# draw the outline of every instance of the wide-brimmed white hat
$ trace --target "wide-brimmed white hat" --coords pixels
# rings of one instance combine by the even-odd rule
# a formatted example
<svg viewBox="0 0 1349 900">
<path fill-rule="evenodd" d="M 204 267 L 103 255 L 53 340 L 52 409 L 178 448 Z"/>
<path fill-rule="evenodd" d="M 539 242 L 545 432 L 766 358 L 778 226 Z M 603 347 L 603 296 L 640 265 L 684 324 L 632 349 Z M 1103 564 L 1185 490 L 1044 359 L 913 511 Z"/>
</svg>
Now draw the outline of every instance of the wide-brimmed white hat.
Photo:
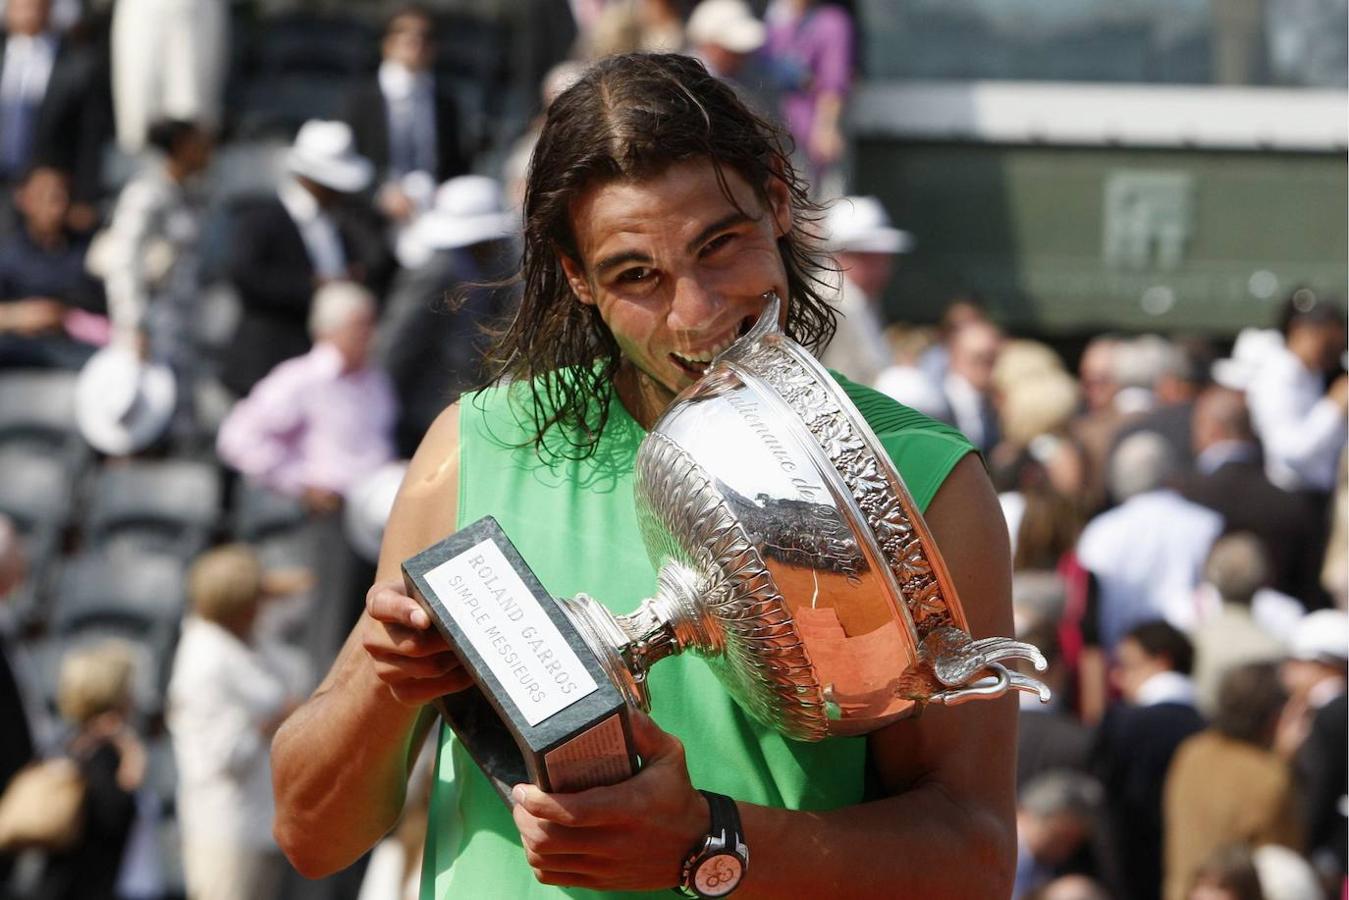
<svg viewBox="0 0 1349 900">
<path fill-rule="evenodd" d="M 147 447 L 162 435 L 170 422 L 176 405 L 177 387 L 173 374 L 166 365 L 142 361 L 129 349 L 114 345 L 104 348 L 93 355 L 83 367 L 77 380 L 75 402 L 77 426 L 86 441 L 102 453 L 118 456 L 134 453 Z"/>
<path fill-rule="evenodd" d="M 688 21 L 685 31 L 690 44 L 713 44 L 735 53 L 751 53 L 762 47 L 766 39 L 766 30 L 764 24 L 756 18 L 743 0 L 703 0 L 694 9 Z"/>
<path fill-rule="evenodd" d="M 1277 330 L 1249 327 L 1241 330 L 1235 340 L 1231 356 L 1214 362 L 1212 368 L 1212 377 L 1217 384 L 1235 390 L 1244 391 L 1250 386 L 1267 360 L 1278 354 L 1284 343 L 1284 338 Z"/>
<path fill-rule="evenodd" d="M 339 121 L 309 120 L 301 126 L 288 153 L 286 163 L 292 173 L 309 179 L 325 187 L 344 193 L 354 193 L 364 189 L 372 182 L 373 166 L 370 161 L 356 152 L 354 138 L 349 125 Z"/>
<path fill-rule="evenodd" d="M 1331 663 L 1342 662 L 1349 658 L 1349 615 L 1340 610 L 1324 609 L 1307 614 L 1298 624 L 1293 632 L 1289 654 L 1296 659 Z"/>
<path fill-rule="evenodd" d="M 517 233 L 519 226 L 518 214 L 507 209 L 504 192 L 499 182 L 491 177 L 479 175 L 464 175 L 447 180 L 437 191 L 432 209 L 417 220 L 416 237 L 425 246 L 437 249 L 460 248 L 487 241 L 505 238 Z"/>
<path fill-rule="evenodd" d="M 373 563 L 378 562 L 383 533 L 408 466 L 408 461 L 393 461 L 385 464 L 357 482 L 346 494 L 343 515 L 345 532 L 352 547 L 365 559 Z"/>
<path fill-rule="evenodd" d="M 892 226 L 888 215 L 879 200 L 870 196 L 850 196 L 840 198 L 831 205 L 825 218 L 826 236 L 830 250 L 838 251 L 885 253 L 902 253 L 912 248 L 913 242 L 911 235 Z"/>
</svg>

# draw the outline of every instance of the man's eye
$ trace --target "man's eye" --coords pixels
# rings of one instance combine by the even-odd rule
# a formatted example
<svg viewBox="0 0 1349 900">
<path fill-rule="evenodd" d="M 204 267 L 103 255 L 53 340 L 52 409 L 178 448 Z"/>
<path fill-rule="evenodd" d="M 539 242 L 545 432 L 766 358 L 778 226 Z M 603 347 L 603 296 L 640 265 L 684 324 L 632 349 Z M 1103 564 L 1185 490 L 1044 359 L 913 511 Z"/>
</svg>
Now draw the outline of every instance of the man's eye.
<svg viewBox="0 0 1349 900">
<path fill-rule="evenodd" d="M 725 233 L 714 238 L 705 245 L 703 249 L 703 255 L 708 255 L 715 252 L 729 244 L 735 237 L 734 233 Z"/>
<path fill-rule="evenodd" d="M 624 283 L 637 283 L 648 279 L 652 273 L 651 269 L 644 267 L 638 267 L 625 270 L 618 276 L 618 281 Z"/>
</svg>

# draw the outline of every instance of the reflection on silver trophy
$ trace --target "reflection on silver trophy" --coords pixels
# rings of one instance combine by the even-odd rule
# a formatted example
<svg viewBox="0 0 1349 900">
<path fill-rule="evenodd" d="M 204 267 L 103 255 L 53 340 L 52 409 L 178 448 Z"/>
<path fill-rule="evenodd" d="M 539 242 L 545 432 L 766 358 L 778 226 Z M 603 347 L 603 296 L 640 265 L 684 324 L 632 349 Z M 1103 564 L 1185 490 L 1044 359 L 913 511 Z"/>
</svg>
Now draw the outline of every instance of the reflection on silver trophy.
<svg viewBox="0 0 1349 900">
<path fill-rule="evenodd" d="M 659 573 L 658 592 L 631 615 L 616 617 L 585 594 L 560 602 L 609 677 L 631 704 L 650 708 L 645 674 L 659 659 L 689 650 L 705 657 L 750 716 L 796 740 L 865 734 L 931 703 L 951 705 L 1019 690 L 1050 698 L 1045 685 L 1003 664 L 1020 657 L 1043 671 L 1046 660 L 1034 646 L 999 636 L 974 640 L 935 543 L 896 469 L 865 421 L 826 369 L 779 329 L 779 300 L 772 295 L 757 325 L 714 361 L 703 378 L 674 402 L 645 439 L 637 456 L 636 501 L 646 547 Z"/>
</svg>

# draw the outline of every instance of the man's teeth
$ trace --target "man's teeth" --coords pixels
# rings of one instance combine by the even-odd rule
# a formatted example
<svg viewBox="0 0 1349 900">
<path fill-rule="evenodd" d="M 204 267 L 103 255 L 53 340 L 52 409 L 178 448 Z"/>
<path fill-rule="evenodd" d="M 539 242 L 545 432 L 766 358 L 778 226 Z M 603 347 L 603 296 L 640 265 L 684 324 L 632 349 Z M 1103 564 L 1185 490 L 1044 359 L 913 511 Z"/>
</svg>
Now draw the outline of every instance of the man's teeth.
<svg viewBox="0 0 1349 900">
<path fill-rule="evenodd" d="M 711 349 L 695 353 L 673 353 L 682 361 L 693 364 L 704 364 L 709 363 L 719 354 L 729 347 L 734 341 L 734 334 L 724 342 Z"/>
</svg>

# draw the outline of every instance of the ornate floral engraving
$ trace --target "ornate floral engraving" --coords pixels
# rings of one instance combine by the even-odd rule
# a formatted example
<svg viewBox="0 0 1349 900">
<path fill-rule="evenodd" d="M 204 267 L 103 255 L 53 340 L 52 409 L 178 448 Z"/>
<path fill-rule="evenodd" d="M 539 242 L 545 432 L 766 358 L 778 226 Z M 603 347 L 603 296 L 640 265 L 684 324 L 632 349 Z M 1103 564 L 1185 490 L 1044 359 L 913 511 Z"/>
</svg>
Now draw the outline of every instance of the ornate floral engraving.
<svg viewBox="0 0 1349 900">
<path fill-rule="evenodd" d="M 955 625 L 955 618 L 929 558 L 929 550 L 915 532 L 911 519 L 916 511 L 907 509 L 902 498 L 896 495 L 879 462 L 850 419 L 817 380 L 817 376 L 772 338 L 757 340 L 737 360 L 771 385 L 801 416 L 812 435 L 837 468 L 863 512 L 899 584 L 906 604 L 921 640 L 936 628 Z"/>
</svg>

